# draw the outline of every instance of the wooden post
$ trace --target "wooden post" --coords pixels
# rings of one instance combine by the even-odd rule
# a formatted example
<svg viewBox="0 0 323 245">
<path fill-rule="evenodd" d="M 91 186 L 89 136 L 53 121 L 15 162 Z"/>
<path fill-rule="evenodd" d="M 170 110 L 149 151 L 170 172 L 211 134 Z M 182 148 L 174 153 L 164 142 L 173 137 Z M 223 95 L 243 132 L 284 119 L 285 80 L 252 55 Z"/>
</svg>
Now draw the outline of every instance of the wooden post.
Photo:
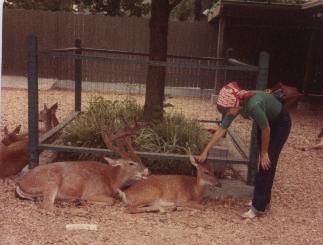
<svg viewBox="0 0 323 245">
<path fill-rule="evenodd" d="M 216 54 L 217 58 L 221 58 L 225 55 L 223 55 L 224 45 L 223 46 L 224 40 L 224 35 L 226 20 L 225 22 L 225 17 L 220 17 L 218 24 L 218 29 L 217 48 L 217 52 Z M 215 93 L 217 93 L 220 89 L 220 84 L 219 84 L 221 77 L 221 72 L 218 70 L 216 70 L 215 79 L 215 85 L 214 83 Z M 220 61 L 217 61 L 216 64 L 219 65 L 220 65 Z"/>
<path fill-rule="evenodd" d="M 29 35 L 27 39 L 27 62 L 28 84 L 28 132 L 29 142 L 28 146 L 29 156 L 29 168 L 33 168 L 38 165 L 39 160 L 38 139 L 38 52 L 37 37 L 33 35 Z"/>
<path fill-rule="evenodd" d="M 252 126 L 251 141 L 250 146 L 249 159 L 250 161 L 248 165 L 248 169 L 247 184 L 252 185 L 253 185 L 255 176 L 258 170 L 259 151 L 258 140 L 257 126 L 255 122 L 254 121 Z M 265 90 L 267 87 L 269 68 L 269 54 L 266 52 L 261 52 L 259 56 L 259 60 L 257 82 L 256 89 L 259 90 Z"/>
</svg>

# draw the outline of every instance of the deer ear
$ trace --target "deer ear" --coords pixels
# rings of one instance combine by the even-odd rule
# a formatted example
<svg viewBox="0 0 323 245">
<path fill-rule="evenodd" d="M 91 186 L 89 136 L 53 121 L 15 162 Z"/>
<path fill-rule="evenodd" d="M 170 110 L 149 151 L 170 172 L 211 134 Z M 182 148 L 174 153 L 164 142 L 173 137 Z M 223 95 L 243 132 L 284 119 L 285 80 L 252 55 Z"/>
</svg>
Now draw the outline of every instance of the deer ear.
<svg viewBox="0 0 323 245">
<path fill-rule="evenodd" d="M 120 166 L 121 164 L 115 160 L 108 157 L 104 157 L 104 160 L 112 166 L 116 167 L 114 166 Z"/>
<path fill-rule="evenodd" d="M 19 125 L 14 129 L 13 133 L 18 134 L 19 134 L 21 127 L 21 125 Z"/>
<path fill-rule="evenodd" d="M 50 108 L 51 112 L 52 110 L 56 111 L 58 107 L 58 102 L 57 102 Z"/>
<path fill-rule="evenodd" d="M 189 157 L 189 158 L 192 165 L 197 168 L 198 166 L 198 164 L 195 159 L 191 154 Z"/>
</svg>

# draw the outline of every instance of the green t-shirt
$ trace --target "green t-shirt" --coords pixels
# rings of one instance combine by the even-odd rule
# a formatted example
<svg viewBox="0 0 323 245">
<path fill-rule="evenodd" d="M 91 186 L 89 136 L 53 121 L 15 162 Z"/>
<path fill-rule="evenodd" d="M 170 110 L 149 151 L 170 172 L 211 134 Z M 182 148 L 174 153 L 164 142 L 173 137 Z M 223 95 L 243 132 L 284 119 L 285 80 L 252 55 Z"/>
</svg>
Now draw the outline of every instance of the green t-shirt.
<svg viewBox="0 0 323 245">
<path fill-rule="evenodd" d="M 244 118 L 253 119 L 255 120 L 257 124 L 260 128 L 264 128 L 269 127 L 269 122 L 275 119 L 280 112 L 282 108 L 282 104 L 272 95 L 261 91 L 257 91 L 253 96 L 244 101 L 243 105 L 243 109 L 240 113 Z M 229 127 L 236 116 L 226 114 L 222 120 L 220 126 L 224 129 L 230 128 Z"/>
</svg>

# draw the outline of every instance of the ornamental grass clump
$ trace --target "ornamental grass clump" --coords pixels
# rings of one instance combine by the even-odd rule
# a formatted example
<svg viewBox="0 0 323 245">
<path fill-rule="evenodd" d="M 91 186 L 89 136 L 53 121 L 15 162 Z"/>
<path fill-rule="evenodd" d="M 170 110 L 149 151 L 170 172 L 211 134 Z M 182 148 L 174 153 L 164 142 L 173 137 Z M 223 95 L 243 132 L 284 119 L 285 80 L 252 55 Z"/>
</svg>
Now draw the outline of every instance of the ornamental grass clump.
<svg viewBox="0 0 323 245">
<path fill-rule="evenodd" d="M 63 130 L 60 140 L 63 144 L 73 146 L 97 148 L 106 148 L 101 136 L 102 130 L 109 130 L 109 126 L 113 121 L 115 129 L 125 127 L 123 118 L 130 125 L 136 122 L 143 121 L 143 107 L 138 104 L 133 100 L 127 100 L 117 101 L 106 100 L 101 97 L 93 97 L 90 101 L 87 109 Z M 132 145 L 136 151 L 140 151 L 173 154 L 187 154 L 186 150 L 190 150 L 192 154 L 199 154 L 210 139 L 210 134 L 200 126 L 200 124 L 195 120 L 185 118 L 182 114 L 173 114 L 165 114 L 162 122 L 138 130 L 136 135 L 131 136 Z M 153 173 L 192 173 L 192 168 L 190 164 L 172 160 L 164 160 L 152 161 L 148 159 L 143 159 L 144 163 L 150 168 Z M 87 155 L 82 155 L 83 158 L 90 157 Z"/>
<path fill-rule="evenodd" d="M 134 101 L 132 100 L 122 100 L 124 101 L 117 100 L 113 101 L 109 100 L 105 100 L 101 97 L 95 97 L 91 98 L 88 106 L 84 112 L 64 128 L 61 138 L 62 144 L 81 147 L 104 148 L 106 147 L 101 137 L 101 131 L 113 121 L 115 124 L 116 129 L 122 127 L 121 116 L 128 122 L 135 122 L 133 120 L 142 121 L 143 115 L 143 108 Z"/>
</svg>

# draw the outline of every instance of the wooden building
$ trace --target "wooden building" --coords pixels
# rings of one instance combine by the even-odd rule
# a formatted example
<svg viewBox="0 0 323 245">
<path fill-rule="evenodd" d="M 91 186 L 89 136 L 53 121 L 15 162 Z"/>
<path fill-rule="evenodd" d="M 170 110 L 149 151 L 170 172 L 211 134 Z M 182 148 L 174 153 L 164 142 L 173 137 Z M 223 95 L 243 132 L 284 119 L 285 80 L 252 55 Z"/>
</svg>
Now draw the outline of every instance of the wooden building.
<svg viewBox="0 0 323 245">
<path fill-rule="evenodd" d="M 258 2 L 227 0 L 219 0 L 210 10 L 208 14 L 208 19 L 209 23 L 213 24 L 218 31 L 217 42 L 217 57 L 223 57 L 228 48 L 234 48 L 232 56 L 241 58 L 245 62 L 256 64 L 260 50 L 269 52 L 270 58 L 269 86 L 280 81 L 290 85 L 296 86 L 305 93 L 323 94 L 323 0 L 308 1 L 302 4 L 280 4 L 268 2 Z"/>
</svg>

